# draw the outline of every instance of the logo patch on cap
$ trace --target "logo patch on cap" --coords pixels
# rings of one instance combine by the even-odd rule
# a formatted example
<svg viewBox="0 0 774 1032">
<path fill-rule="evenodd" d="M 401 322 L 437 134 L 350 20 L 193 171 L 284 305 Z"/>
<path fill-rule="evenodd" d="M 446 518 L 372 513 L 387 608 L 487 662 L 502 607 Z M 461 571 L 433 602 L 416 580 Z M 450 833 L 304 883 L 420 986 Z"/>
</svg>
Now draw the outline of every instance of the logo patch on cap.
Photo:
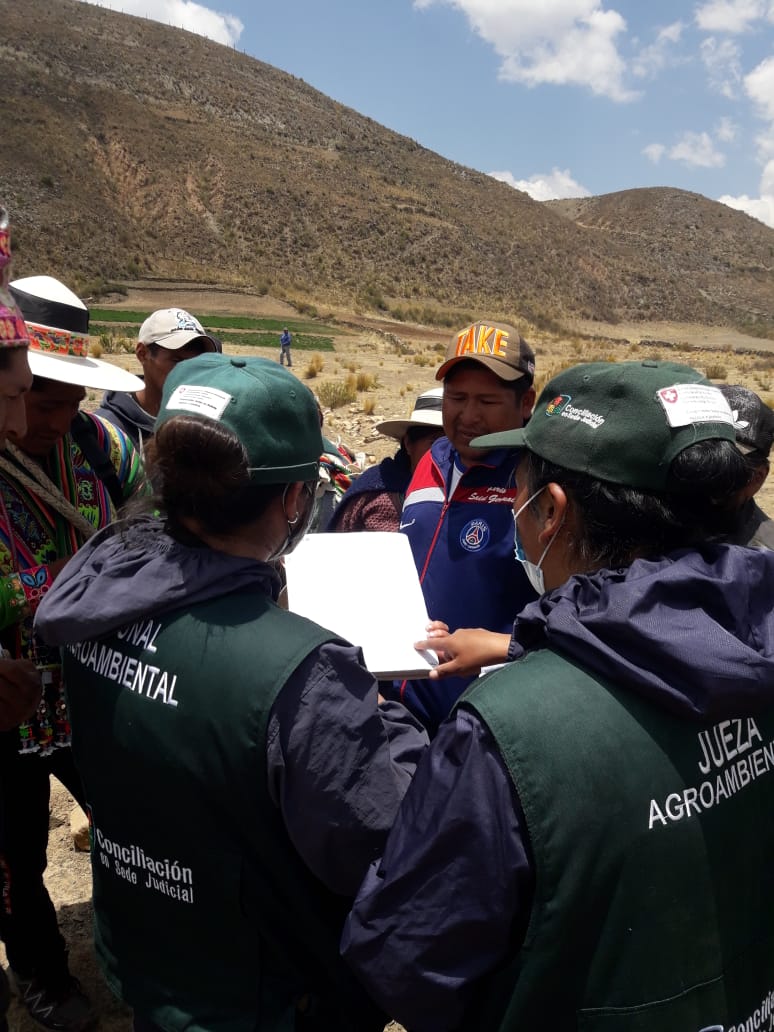
<svg viewBox="0 0 774 1032">
<path fill-rule="evenodd" d="M 190 331 L 203 332 L 203 328 L 199 322 L 185 310 L 176 310 L 175 314 L 176 324 L 171 331 Z"/>
<path fill-rule="evenodd" d="M 545 414 L 549 416 L 559 413 L 571 400 L 571 395 L 562 394 L 557 396 L 547 405 Z"/>
<path fill-rule="evenodd" d="M 232 399 L 231 394 L 215 388 L 184 384 L 177 387 L 171 395 L 166 405 L 167 411 L 184 411 L 208 417 L 219 421 L 226 407 Z"/>
<path fill-rule="evenodd" d="M 734 424 L 734 417 L 727 400 L 719 388 L 713 386 L 693 383 L 675 385 L 659 390 L 657 396 L 666 415 L 667 421 L 670 427 L 677 428 L 699 423 L 723 423 Z"/>
<path fill-rule="evenodd" d="M 491 532 L 488 524 L 483 520 L 479 518 L 469 521 L 463 528 L 460 535 L 460 543 L 464 549 L 470 552 L 476 552 L 481 550 L 488 544 Z"/>
</svg>

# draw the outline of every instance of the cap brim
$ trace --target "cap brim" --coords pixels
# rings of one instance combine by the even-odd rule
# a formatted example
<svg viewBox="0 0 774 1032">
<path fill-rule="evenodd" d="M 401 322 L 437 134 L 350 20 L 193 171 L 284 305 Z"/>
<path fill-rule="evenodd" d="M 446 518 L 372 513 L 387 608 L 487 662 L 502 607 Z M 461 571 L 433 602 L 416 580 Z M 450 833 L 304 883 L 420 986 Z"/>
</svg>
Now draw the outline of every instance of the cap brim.
<svg viewBox="0 0 774 1032">
<path fill-rule="evenodd" d="M 109 363 L 92 358 L 44 353 L 33 348 L 28 348 L 29 365 L 33 376 L 39 377 L 73 385 L 105 390 L 113 390 L 123 392 L 135 392 L 141 390 L 144 385 L 142 380 L 133 374 Z"/>
<path fill-rule="evenodd" d="M 141 342 L 147 344 L 154 343 L 168 350 L 178 350 L 190 343 L 197 340 L 207 341 L 212 346 L 213 350 L 218 350 L 214 339 L 208 335 L 191 331 L 174 331 L 174 332 L 154 340 Z"/>
<path fill-rule="evenodd" d="M 487 449 L 492 449 L 500 447 L 522 447 L 526 444 L 525 435 L 526 427 L 481 436 L 470 440 L 470 446 L 474 448 Z"/>
<path fill-rule="evenodd" d="M 501 379 L 510 382 L 526 376 L 522 370 L 515 368 L 496 358 L 473 355 L 461 355 L 452 358 L 444 362 L 435 374 L 435 380 L 443 380 L 451 368 L 462 361 L 474 361 L 488 369 Z"/>
<path fill-rule="evenodd" d="M 409 428 L 419 427 L 431 430 L 437 429 L 442 430 L 443 428 L 441 412 L 436 412 L 437 419 L 419 420 L 414 419 L 394 420 L 388 420 L 376 425 L 374 428 L 379 434 L 401 440 Z"/>
</svg>

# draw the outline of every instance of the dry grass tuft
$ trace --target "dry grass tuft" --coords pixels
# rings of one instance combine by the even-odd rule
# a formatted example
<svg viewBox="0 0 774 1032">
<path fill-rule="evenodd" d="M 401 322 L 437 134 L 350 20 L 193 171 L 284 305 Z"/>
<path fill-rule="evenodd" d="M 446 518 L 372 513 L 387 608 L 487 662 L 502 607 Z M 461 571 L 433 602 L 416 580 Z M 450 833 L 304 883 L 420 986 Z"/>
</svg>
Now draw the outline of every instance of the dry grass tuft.
<svg viewBox="0 0 774 1032">
<path fill-rule="evenodd" d="M 378 379 L 376 375 L 364 372 L 358 372 L 355 380 L 356 391 L 360 393 L 375 389 L 378 385 Z"/>
<path fill-rule="evenodd" d="M 705 375 L 708 379 L 715 380 L 725 381 L 729 372 L 725 365 L 718 363 L 712 363 L 705 366 Z"/>
<path fill-rule="evenodd" d="M 312 356 L 304 372 L 305 379 L 314 379 L 324 369 L 324 361 L 322 357 L 319 353 L 312 354 Z"/>
<path fill-rule="evenodd" d="M 320 384 L 317 393 L 318 399 L 323 406 L 331 409 L 335 409 L 356 401 L 356 390 L 350 382 L 351 377 L 347 377 L 347 381 L 325 381 Z"/>
</svg>

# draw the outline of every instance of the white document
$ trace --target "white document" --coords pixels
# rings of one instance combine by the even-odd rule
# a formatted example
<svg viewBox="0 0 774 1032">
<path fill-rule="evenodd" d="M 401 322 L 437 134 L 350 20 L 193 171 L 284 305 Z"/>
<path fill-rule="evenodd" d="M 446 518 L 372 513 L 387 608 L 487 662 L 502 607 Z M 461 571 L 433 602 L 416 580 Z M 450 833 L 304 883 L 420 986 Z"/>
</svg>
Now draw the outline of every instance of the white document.
<svg viewBox="0 0 774 1032">
<path fill-rule="evenodd" d="M 413 648 L 413 642 L 425 638 L 428 617 L 408 538 L 400 533 L 361 532 L 353 533 L 308 534 L 285 560 L 289 609 L 314 621 L 363 649 L 366 667 L 378 678 L 425 677 L 438 660 L 433 652 L 419 653 Z"/>
</svg>

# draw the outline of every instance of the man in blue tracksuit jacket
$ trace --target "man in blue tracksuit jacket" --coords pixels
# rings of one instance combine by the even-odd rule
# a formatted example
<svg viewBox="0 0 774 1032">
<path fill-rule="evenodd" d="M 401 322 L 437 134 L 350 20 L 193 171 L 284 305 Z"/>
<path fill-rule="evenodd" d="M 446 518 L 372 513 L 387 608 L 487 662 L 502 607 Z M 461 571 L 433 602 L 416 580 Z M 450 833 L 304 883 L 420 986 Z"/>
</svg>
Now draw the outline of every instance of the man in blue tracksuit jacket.
<svg viewBox="0 0 774 1032">
<path fill-rule="evenodd" d="M 482 320 L 454 335 L 435 379 L 444 381 L 443 414 L 444 437 L 436 441 L 417 466 L 405 498 L 400 530 L 409 537 L 430 619 L 444 621 L 452 631 L 460 627 L 480 626 L 490 630 L 509 631 L 515 614 L 536 596 L 514 554 L 512 506 L 516 495 L 515 469 L 519 451 L 503 448 L 486 452 L 470 447 L 470 441 L 480 434 L 521 427 L 529 417 L 534 401 L 534 352 L 514 328 Z M 403 703 L 418 716 L 432 735 L 470 681 L 464 677 L 402 682 L 397 690 Z"/>
</svg>

